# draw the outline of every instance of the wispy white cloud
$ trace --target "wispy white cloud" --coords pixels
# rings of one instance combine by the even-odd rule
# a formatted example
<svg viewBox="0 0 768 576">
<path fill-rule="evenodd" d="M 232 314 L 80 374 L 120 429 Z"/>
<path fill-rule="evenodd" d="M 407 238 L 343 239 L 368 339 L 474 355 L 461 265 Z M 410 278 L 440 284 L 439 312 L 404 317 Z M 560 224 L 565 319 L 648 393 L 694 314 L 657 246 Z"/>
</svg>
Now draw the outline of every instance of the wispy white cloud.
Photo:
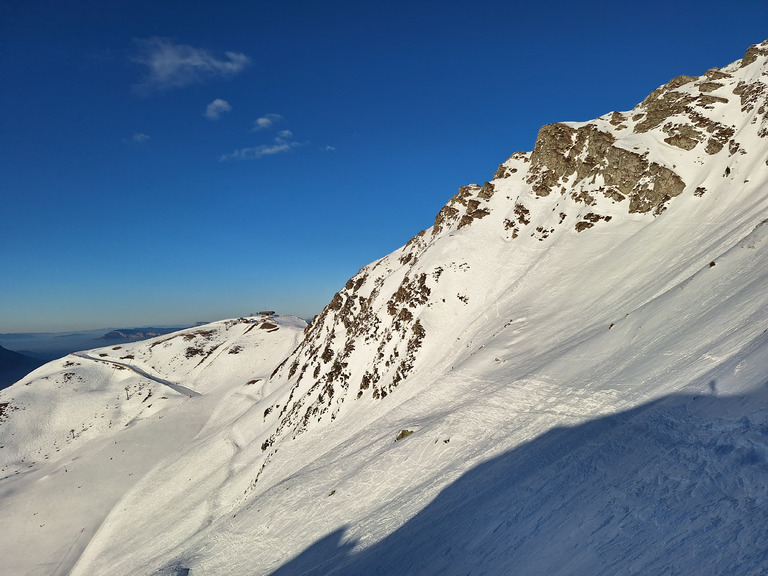
<svg viewBox="0 0 768 576">
<path fill-rule="evenodd" d="M 321 148 L 322 151 L 329 152 L 335 151 L 336 149 L 335 147 L 330 145 L 326 145 L 325 147 Z"/>
<path fill-rule="evenodd" d="M 287 152 L 296 147 L 304 145 L 303 143 L 293 140 L 293 135 L 291 131 L 287 130 L 283 130 L 276 136 L 271 144 L 266 144 L 254 147 L 243 148 L 235 151 L 230 154 L 220 156 L 220 161 L 255 159 L 271 155 Z"/>
<path fill-rule="evenodd" d="M 135 86 L 138 91 L 145 92 L 181 87 L 218 77 L 230 77 L 239 73 L 250 61 L 245 54 L 227 51 L 224 58 L 217 58 L 208 50 L 180 44 L 176 44 L 165 38 L 154 37 L 152 38 L 135 40 L 137 51 L 131 59 L 135 62 L 146 66 L 148 70 L 144 80 Z"/>
<path fill-rule="evenodd" d="M 135 133 L 129 138 L 123 138 L 123 142 L 127 143 L 131 143 L 140 144 L 145 142 L 151 139 L 149 135 L 142 133 Z"/>
<path fill-rule="evenodd" d="M 231 105 L 226 101 L 222 99 L 216 99 L 206 106 L 204 117 L 210 120 L 218 120 L 222 113 L 231 111 L 232 109 Z"/>
<path fill-rule="evenodd" d="M 276 123 L 282 121 L 283 117 L 279 114 L 270 113 L 263 116 L 254 121 L 254 123 L 252 131 L 258 131 L 270 128 Z"/>
</svg>

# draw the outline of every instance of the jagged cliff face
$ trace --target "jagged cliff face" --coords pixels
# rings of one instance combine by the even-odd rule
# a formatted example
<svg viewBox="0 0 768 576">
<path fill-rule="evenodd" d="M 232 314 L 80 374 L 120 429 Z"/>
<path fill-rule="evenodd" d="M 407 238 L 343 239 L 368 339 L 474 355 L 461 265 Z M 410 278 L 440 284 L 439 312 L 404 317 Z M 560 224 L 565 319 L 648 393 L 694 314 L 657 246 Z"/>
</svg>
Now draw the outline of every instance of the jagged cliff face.
<svg viewBox="0 0 768 576">
<path fill-rule="evenodd" d="M 514 153 L 484 185 L 463 186 L 437 215 L 433 227 L 416 235 L 404 247 L 360 270 L 307 328 L 302 343 L 274 373 L 264 392 L 286 390 L 264 416 L 269 431 L 261 445 L 269 461 L 282 437 L 295 437 L 314 424 L 336 420 L 353 403 L 382 403 L 401 393 L 414 373 L 446 370 L 467 356 L 474 324 L 490 312 L 503 318 L 516 289 L 525 289 L 525 276 L 543 260 L 567 244 L 576 258 L 596 258 L 596 254 L 579 254 L 579 239 L 586 235 L 631 229 L 633 233 L 653 223 L 681 197 L 703 202 L 708 190 L 722 181 L 750 171 L 765 175 L 768 162 L 768 41 L 750 48 L 743 59 L 721 69 L 711 69 L 700 77 L 680 76 L 657 89 L 630 112 L 614 112 L 587 123 L 557 123 L 542 127 L 532 153 Z M 675 276 L 673 253 L 663 265 L 670 280 Z M 559 327 L 552 326 L 552 338 L 556 340 L 565 320 L 559 318 Z M 606 283 L 602 298 L 610 302 L 611 286 Z M 499 330 L 506 329 L 520 320 L 512 316 Z M 733 180 L 733 193 L 747 183 Z"/>
</svg>

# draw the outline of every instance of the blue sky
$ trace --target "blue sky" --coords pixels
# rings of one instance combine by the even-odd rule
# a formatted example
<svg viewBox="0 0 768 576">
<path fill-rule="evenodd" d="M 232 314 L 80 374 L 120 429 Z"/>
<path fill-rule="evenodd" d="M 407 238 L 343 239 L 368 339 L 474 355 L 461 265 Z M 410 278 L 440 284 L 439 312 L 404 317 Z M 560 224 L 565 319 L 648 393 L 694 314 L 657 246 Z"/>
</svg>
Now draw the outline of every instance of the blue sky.
<svg viewBox="0 0 768 576">
<path fill-rule="evenodd" d="M 0 13 L 0 333 L 188 323 L 237 316 L 265 309 L 307 317 L 317 313 L 359 268 L 401 246 L 419 230 L 430 226 L 436 213 L 461 185 L 490 179 L 497 166 L 515 151 L 532 149 L 539 126 L 550 122 L 587 120 L 613 110 L 628 110 L 655 88 L 678 74 L 697 75 L 740 58 L 748 46 L 768 38 L 768 4 L 763 0 L 623 3 L 611 2 L 375 1 L 83 1 L 3 0 Z"/>
</svg>

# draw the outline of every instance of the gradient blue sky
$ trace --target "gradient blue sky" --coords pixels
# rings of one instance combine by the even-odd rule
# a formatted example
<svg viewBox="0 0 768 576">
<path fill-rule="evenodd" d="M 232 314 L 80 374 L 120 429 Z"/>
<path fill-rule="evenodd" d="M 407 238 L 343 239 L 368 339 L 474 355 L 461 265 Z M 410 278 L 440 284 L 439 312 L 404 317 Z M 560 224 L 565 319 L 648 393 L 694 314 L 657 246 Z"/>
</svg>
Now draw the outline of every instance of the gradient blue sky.
<svg viewBox="0 0 768 576">
<path fill-rule="evenodd" d="M 764 0 L 623 3 L 615 2 L 374 1 L 102 1 L 2 0 L 0 10 L 0 333 L 188 323 L 237 316 L 264 309 L 307 317 L 317 313 L 357 269 L 395 249 L 432 222 L 436 213 L 461 185 L 490 179 L 497 166 L 516 150 L 531 150 L 540 125 L 556 121 L 587 120 L 613 110 L 628 110 L 660 84 L 679 74 L 697 75 L 740 58 L 749 45 L 768 38 L 768 3 Z"/>
</svg>

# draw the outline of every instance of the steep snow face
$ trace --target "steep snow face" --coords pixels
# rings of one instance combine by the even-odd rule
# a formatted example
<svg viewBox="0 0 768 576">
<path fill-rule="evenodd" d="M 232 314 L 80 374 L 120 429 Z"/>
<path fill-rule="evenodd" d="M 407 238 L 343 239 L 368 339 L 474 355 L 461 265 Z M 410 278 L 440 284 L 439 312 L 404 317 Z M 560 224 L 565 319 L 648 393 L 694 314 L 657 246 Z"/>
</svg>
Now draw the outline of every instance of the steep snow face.
<svg viewBox="0 0 768 576">
<path fill-rule="evenodd" d="M 552 124 L 542 128 L 532 154 L 517 153 L 500 166 L 490 183 L 462 187 L 437 216 L 433 227 L 416 235 L 405 247 L 361 270 L 311 324 L 303 343 L 275 374 L 270 385 L 291 384 L 290 396 L 274 414 L 275 430 L 264 442 L 265 452 L 283 435 L 294 437 L 315 423 L 334 420 L 352 404 L 385 399 L 418 371 L 435 374 L 463 361 L 478 338 L 519 330 L 535 313 L 538 333 L 547 333 L 553 343 L 615 322 L 697 271 L 748 233 L 764 215 L 768 149 L 768 43 L 750 48 L 745 58 L 722 69 L 711 69 L 701 77 L 681 76 L 660 87 L 630 112 L 614 112 L 590 122 Z M 572 310 L 592 310 L 587 324 Z"/>
</svg>

